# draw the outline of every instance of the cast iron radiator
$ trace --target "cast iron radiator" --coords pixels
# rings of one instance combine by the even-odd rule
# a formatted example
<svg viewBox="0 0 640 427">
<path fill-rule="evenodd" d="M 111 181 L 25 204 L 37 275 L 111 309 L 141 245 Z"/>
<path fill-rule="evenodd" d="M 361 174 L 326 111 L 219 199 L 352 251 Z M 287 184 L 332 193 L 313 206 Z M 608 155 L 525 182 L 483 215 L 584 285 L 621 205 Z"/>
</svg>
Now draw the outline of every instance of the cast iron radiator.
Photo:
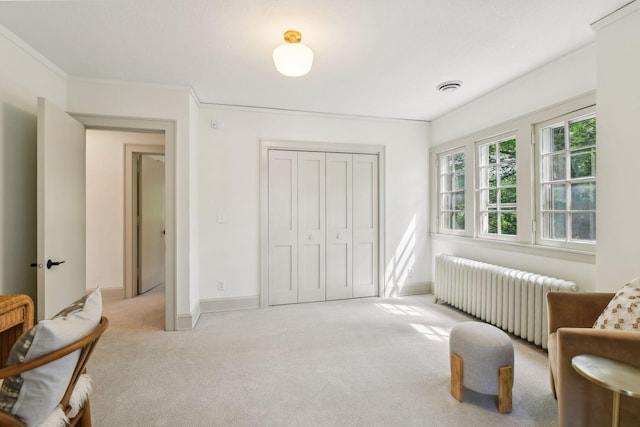
<svg viewBox="0 0 640 427">
<path fill-rule="evenodd" d="M 453 256 L 443 254 L 436 257 L 436 278 L 434 286 L 435 301 L 441 301 L 546 349 L 548 340 L 546 294 L 550 291 L 577 291 L 577 286 L 574 282 Z"/>
</svg>

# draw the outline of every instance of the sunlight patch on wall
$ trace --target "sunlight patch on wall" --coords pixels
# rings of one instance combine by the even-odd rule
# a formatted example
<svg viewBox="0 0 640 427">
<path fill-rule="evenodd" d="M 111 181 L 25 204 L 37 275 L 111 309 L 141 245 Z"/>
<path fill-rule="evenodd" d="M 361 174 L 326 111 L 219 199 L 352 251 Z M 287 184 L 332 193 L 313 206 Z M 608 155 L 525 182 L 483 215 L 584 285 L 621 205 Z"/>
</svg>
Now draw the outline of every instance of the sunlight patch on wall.
<svg viewBox="0 0 640 427">
<path fill-rule="evenodd" d="M 415 261 L 416 231 L 416 216 L 414 215 L 408 225 L 386 268 L 385 287 L 387 291 L 399 285 L 407 283 L 412 274 L 413 268 Z"/>
</svg>

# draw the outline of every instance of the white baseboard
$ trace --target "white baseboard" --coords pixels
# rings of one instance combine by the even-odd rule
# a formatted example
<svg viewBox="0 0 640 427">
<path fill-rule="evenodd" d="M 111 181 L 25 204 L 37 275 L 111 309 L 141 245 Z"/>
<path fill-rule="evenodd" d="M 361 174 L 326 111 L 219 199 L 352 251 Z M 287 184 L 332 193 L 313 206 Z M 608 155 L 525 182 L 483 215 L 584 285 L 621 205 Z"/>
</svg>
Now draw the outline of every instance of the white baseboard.
<svg viewBox="0 0 640 427">
<path fill-rule="evenodd" d="M 260 307 L 260 298 L 258 294 L 254 296 L 225 298 L 209 299 L 200 300 L 200 313 L 210 313 L 222 311 L 250 309 L 255 309 Z"/>
<path fill-rule="evenodd" d="M 419 283 L 404 284 L 394 285 L 388 286 L 385 290 L 385 297 L 402 296 L 417 295 L 424 294 L 428 294 L 432 293 L 432 282 L 421 282 Z"/>
<path fill-rule="evenodd" d="M 177 319 L 176 330 L 192 330 L 195 326 L 201 315 L 201 314 L 235 310 L 254 309 L 260 308 L 260 295 L 254 295 L 256 296 L 207 299 L 202 299 L 199 304 L 192 309 L 192 313 L 182 314 L 178 314 Z M 386 288 L 385 297 L 415 295 L 432 293 L 432 283 L 427 282 L 409 284 L 395 285 Z"/>
<path fill-rule="evenodd" d="M 189 313 L 190 314 L 180 314 L 177 316 L 176 329 L 178 331 L 187 330 L 191 330 L 195 327 L 194 318 L 196 323 L 199 317 L 199 316 L 196 317 Z"/>
<path fill-rule="evenodd" d="M 194 329 L 202 313 L 211 313 L 223 311 L 250 309 L 259 308 L 259 295 L 255 296 L 214 299 L 206 299 L 200 300 L 200 303 L 194 306 L 191 313 L 179 314 L 177 318 L 176 330 L 190 330 Z"/>
</svg>

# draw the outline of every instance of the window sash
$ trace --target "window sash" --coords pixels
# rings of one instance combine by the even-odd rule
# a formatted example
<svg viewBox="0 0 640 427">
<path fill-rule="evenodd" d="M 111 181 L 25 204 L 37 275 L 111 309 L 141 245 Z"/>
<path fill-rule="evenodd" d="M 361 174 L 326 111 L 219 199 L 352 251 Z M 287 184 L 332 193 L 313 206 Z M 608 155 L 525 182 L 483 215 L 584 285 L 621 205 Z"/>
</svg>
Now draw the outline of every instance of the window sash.
<svg viewBox="0 0 640 427">
<path fill-rule="evenodd" d="M 595 138 L 595 129 L 597 125 L 594 107 L 590 107 L 535 125 L 535 131 L 537 182 L 536 189 L 538 230 L 536 230 L 536 244 L 593 250 L 596 240 L 596 170 L 597 142 Z M 579 123 L 589 126 L 592 122 L 593 129 L 587 129 L 582 136 L 577 133 L 572 134 L 573 126 Z M 571 140 L 575 136 L 577 141 Z"/>
<path fill-rule="evenodd" d="M 478 235 L 485 237 L 513 239 L 517 239 L 517 164 L 516 151 L 517 143 L 515 135 L 511 134 L 478 142 L 478 158 L 477 204 Z"/>
<path fill-rule="evenodd" d="M 466 160 L 463 150 L 458 149 L 438 154 L 438 228 L 440 232 L 459 233 L 465 231 L 465 213 L 466 209 L 465 192 L 465 180 Z"/>
</svg>

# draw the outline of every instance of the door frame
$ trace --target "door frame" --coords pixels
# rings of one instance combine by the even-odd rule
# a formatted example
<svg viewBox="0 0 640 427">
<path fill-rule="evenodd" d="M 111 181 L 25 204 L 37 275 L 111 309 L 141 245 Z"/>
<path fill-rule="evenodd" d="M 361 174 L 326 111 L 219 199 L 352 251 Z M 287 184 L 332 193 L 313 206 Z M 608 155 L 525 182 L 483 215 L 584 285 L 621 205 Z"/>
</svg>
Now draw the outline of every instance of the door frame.
<svg viewBox="0 0 640 427">
<path fill-rule="evenodd" d="M 132 298 L 138 295 L 137 282 L 137 262 L 134 262 L 134 256 L 139 256 L 138 242 L 134 230 L 137 202 L 134 202 L 139 196 L 136 186 L 139 180 L 135 178 L 134 170 L 137 171 L 137 167 L 133 159 L 135 155 L 152 154 L 165 154 L 165 146 L 155 145 L 124 144 L 125 156 L 124 160 L 125 164 L 125 176 L 124 180 L 125 186 L 125 199 L 124 203 L 125 213 L 125 235 L 124 268 L 125 298 Z M 167 191 L 165 182 L 165 196 Z"/>
<path fill-rule="evenodd" d="M 268 209 L 269 198 L 268 185 L 268 150 L 314 151 L 323 152 L 361 154 L 372 154 L 378 156 L 378 297 L 385 294 L 384 284 L 385 272 L 385 189 L 385 145 L 377 145 L 346 143 L 262 139 L 261 139 L 260 140 L 260 267 L 260 308 L 268 307 L 269 248 L 268 231 L 269 220 Z"/>
<path fill-rule="evenodd" d="M 176 256 L 177 252 L 176 243 L 176 186 L 175 182 L 176 176 L 176 122 L 171 120 L 140 119 L 134 118 L 78 114 L 70 114 L 88 129 L 141 132 L 142 131 L 164 133 L 165 137 L 165 216 L 166 226 L 165 283 L 165 330 L 175 332 L 177 324 L 177 303 Z"/>
</svg>

